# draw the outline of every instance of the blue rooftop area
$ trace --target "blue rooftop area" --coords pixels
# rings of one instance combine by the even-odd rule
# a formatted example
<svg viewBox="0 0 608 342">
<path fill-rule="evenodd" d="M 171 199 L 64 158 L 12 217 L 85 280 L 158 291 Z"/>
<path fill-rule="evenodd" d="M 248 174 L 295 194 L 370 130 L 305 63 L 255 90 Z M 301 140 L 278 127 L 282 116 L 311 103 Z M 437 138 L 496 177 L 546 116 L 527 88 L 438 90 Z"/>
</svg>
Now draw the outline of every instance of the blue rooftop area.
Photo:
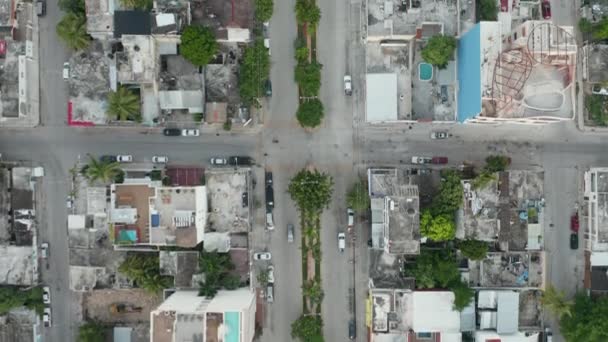
<svg viewBox="0 0 608 342">
<path fill-rule="evenodd" d="M 239 342 L 240 332 L 240 314 L 237 312 L 225 312 L 224 318 L 227 328 L 225 335 L 225 342 Z"/>
<path fill-rule="evenodd" d="M 481 64 L 480 25 L 478 22 L 471 30 L 466 33 L 459 39 L 458 50 L 458 83 L 459 87 L 458 96 L 458 121 L 462 123 L 477 116 L 481 111 Z"/>
<path fill-rule="evenodd" d="M 159 227 L 160 225 L 160 215 L 158 214 L 152 214 L 151 217 L 151 223 L 152 227 Z"/>
</svg>

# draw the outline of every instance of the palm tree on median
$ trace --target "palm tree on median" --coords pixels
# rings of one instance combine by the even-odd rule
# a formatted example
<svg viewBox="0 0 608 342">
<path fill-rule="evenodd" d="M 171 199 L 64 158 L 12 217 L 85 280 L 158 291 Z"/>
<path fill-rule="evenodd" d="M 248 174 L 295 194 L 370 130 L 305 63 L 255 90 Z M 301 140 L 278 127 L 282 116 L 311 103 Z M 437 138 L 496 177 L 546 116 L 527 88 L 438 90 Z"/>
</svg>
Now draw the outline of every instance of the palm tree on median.
<svg viewBox="0 0 608 342">
<path fill-rule="evenodd" d="M 132 120 L 138 121 L 141 117 L 140 110 L 140 98 L 133 92 L 124 87 L 120 86 L 115 92 L 110 92 L 108 95 L 108 105 L 107 114 L 121 121 Z"/>
<path fill-rule="evenodd" d="M 109 182 L 121 171 L 118 162 L 111 162 L 98 160 L 93 157 L 89 155 L 90 160 L 86 167 L 85 175 L 91 183 L 97 180 L 100 180 L 105 183 Z"/>
</svg>

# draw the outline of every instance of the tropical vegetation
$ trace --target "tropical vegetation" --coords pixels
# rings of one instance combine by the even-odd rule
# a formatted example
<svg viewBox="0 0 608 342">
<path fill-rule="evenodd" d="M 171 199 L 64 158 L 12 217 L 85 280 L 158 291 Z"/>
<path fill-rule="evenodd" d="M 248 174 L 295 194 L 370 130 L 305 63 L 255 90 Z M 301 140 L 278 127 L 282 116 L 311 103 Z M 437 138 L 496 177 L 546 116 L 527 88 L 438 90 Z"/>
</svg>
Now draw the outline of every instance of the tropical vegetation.
<svg viewBox="0 0 608 342">
<path fill-rule="evenodd" d="M 86 19 L 84 15 L 70 12 L 65 14 L 56 27 L 57 34 L 71 50 L 81 50 L 87 48 L 91 41 L 91 37 L 87 34 L 86 27 Z"/>
<path fill-rule="evenodd" d="M 149 292 L 156 293 L 172 286 L 172 277 L 166 276 L 162 276 L 160 273 L 159 256 L 157 255 L 141 253 L 138 252 L 137 254 L 129 255 L 127 257 L 118 268 L 119 272 L 125 275 L 135 283 L 139 287 L 144 289 Z"/>
<path fill-rule="evenodd" d="M 78 338 L 78 342 L 101 342 L 105 341 L 105 331 L 103 326 L 99 322 L 93 321 L 88 321 L 79 327 Z"/>
<path fill-rule="evenodd" d="M 186 26 L 181 35 L 180 54 L 187 60 L 196 66 L 203 66 L 208 64 L 212 60 L 218 49 L 218 44 L 212 31 L 212 30 L 206 27 L 196 25 Z"/>
<path fill-rule="evenodd" d="M 256 39 L 254 43 L 245 49 L 239 71 L 239 92 L 241 100 L 242 101 L 247 104 L 252 104 L 256 98 L 260 97 L 265 93 L 264 88 L 265 82 L 269 79 L 270 65 L 270 59 L 268 51 L 261 39 Z"/>
<path fill-rule="evenodd" d="M 24 306 L 35 311 L 40 315 L 43 311 L 44 305 L 42 299 L 42 287 L 35 287 L 28 289 L 21 288 L 14 286 L 0 286 L 0 315 L 3 315 L 7 313 L 12 309 Z"/>
<path fill-rule="evenodd" d="M 112 118 L 122 121 L 141 121 L 140 104 L 140 97 L 132 91 L 122 86 L 119 86 L 116 91 L 111 91 L 108 95 L 108 103 L 107 114 Z"/>
<path fill-rule="evenodd" d="M 90 181 L 88 182 L 93 182 L 98 180 L 104 183 L 108 183 L 120 174 L 122 171 L 118 162 L 105 161 L 99 160 L 90 155 L 89 156 L 89 161 L 87 165 L 83 168 L 83 173 L 85 177 Z"/>
<path fill-rule="evenodd" d="M 320 125 L 324 116 L 324 108 L 322 103 L 319 99 L 315 98 L 306 100 L 300 103 L 296 115 L 297 120 L 302 127 L 314 128 Z"/>
<path fill-rule="evenodd" d="M 567 341 L 586 342 L 591 342 L 608 341 L 608 297 L 604 296 L 593 298 L 584 293 L 579 293 L 574 298 L 573 304 L 570 309 L 570 315 L 566 314 L 562 315 L 560 322 L 560 331 Z"/>
<path fill-rule="evenodd" d="M 370 198 L 368 192 L 368 187 L 367 182 L 361 179 L 353 185 L 347 194 L 346 199 L 347 205 L 355 211 L 358 212 L 363 212 L 367 211 L 370 207 Z"/>
<path fill-rule="evenodd" d="M 292 338 L 296 339 L 296 338 L 303 342 L 323 342 L 324 340 L 322 332 L 323 322 L 321 317 L 317 315 L 301 315 L 297 320 L 292 323 L 291 328 L 291 334 Z"/>
<path fill-rule="evenodd" d="M 200 253 L 199 262 L 199 267 L 205 276 L 205 280 L 199 283 L 199 296 L 203 296 L 207 298 L 213 298 L 220 289 L 233 290 L 238 288 L 241 284 L 240 277 L 232 273 L 235 268 L 230 256 L 228 253 L 218 253 L 217 251 L 207 252 L 205 251 Z"/>
<path fill-rule="evenodd" d="M 429 39 L 426 45 L 421 52 L 423 60 L 441 69 L 445 68 L 450 60 L 452 60 L 454 56 L 454 52 L 456 48 L 456 38 L 449 36 L 435 35 Z"/>
</svg>

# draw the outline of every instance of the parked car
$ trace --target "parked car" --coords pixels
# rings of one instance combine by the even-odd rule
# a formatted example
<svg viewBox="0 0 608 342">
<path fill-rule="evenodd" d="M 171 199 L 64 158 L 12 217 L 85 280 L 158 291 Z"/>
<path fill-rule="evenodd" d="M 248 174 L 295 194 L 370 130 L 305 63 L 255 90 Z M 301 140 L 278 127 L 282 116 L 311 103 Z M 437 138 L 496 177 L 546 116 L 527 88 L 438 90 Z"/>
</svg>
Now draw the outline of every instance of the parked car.
<svg viewBox="0 0 608 342">
<path fill-rule="evenodd" d="M 274 207 L 274 191 L 272 185 L 268 186 L 267 185 L 265 191 L 266 201 L 267 211 L 271 211 Z"/>
<path fill-rule="evenodd" d="M 44 286 L 43 289 L 43 303 L 46 304 L 50 304 L 51 302 L 50 293 L 50 289 L 48 286 Z"/>
<path fill-rule="evenodd" d="M 63 78 L 64 80 L 68 80 L 70 76 L 70 66 L 69 62 L 65 62 L 63 65 Z"/>
<path fill-rule="evenodd" d="M 271 260 L 271 253 L 267 252 L 256 252 L 258 253 L 254 253 L 253 258 L 254 256 L 254 260 Z"/>
<path fill-rule="evenodd" d="M 119 163 L 131 163 L 133 161 L 133 157 L 130 155 L 120 155 L 116 156 L 116 158 Z"/>
<path fill-rule="evenodd" d="M 273 216 L 272 211 L 267 211 L 266 216 L 266 229 L 270 230 L 274 230 Z"/>
<path fill-rule="evenodd" d="M 273 183 L 273 176 L 272 172 L 268 171 L 266 171 L 265 174 L 265 182 L 266 186 L 271 186 Z"/>
<path fill-rule="evenodd" d="M 51 325 L 51 310 L 49 307 L 45 307 L 43 313 L 43 322 L 45 327 L 50 327 Z"/>
<path fill-rule="evenodd" d="M 448 132 L 442 131 L 434 131 L 436 132 L 431 132 L 431 136 L 430 134 L 431 139 L 444 139 L 448 138 Z"/>
<path fill-rule="evenodd" d="M 40 245 L 40 249 L 41 257 L 45 259 L 48 258 L 49 250 L 49 244 L 46 242 L 45 242 Z"/>
<path fill-rule="evenodd" d="M 343 252 L 345 248 L 345 233 L 343 232 L 339 232 L 338 235 L 338 247 L 340 252 Z"/>
<path fill-rule="evenodd" d="M 274 267 L 273 265 L 269 265 L 267 269 L 268 274 L 267 277 L 268 283 L 273 283 L 275 282 L 274 273 Z"/>
<path fill-rule="evenodd" d="M 446 157 L 434 157 L 431 159 L 431 163 L 434 164 L 447 164 L 448 162 L 448 158 Z"/>
<path fill-rule="evenodd" d="M 545 20 L 551 19 L 551 7 L 550 0 L 543 0 L 541 4 L 541 9 L 542 15 Z"/>
<path fill-rule="evenodd" d="M 351 208 L 347 208 L 348 224 L 348 228 L 351 229 L 353 228 L 354 224 L 354 216 L 355 214 L 353 209 Z"/>
<path fill-rule="evenodd" d="M 200 133 L 199 129 L 182 129 L 181 134 L 183 136 L 199 136 L 200 134 Z"/>
<path fill-rule="evenodd" d="M 548 327 L 546 327 L 544 333 L 545 338 L 545 342 L 552 342 L 552 332 L 550 328 Z"/>
<path fill-rule="evenodd" d="M 355 321 L 351 319 L 348 324 L 349 338 L 350 340 L 354 340 L 356 337 L 356 325 Z"/>
<path fill-rule="evenodd" d="M 432 159 L 432 158 L 425 157 L 413 156 L 411 160 L 412 164 L 426 164 L 431 163 Z"/>
<path fill-rule="evenodd" d="M 245 156 L 230 156 L 228 159 L 230 165 L 237 166 L 249 166 L 253 164 L 253 160 L 251 157 Z"/>
<path fill-rule="evenodd" d="M 608 95 L 608 88 L 606 88 L 596 84 L 597 85 L 593 85 L 592 89 L 592 93 L 598 95 L 604 95 L 602 96 Z"/>
<path fill-rule="evenodd" d="M 578 212 L 577 212 L 571 216 L 571 223 L 570 221 L 571 227 L 571 231 L 575 233 L 578 233 L 580 225 L 579 223 L 579 219 Z"/>
<path fill-rule="evenodd" d="M 68 196 L 66 200 L 66 207 L 69 209 L 73 207 L 73 200 L 72 196 Z"/>
<path fill-rule="evenodd" d="M 287 224 L 287 239 L 288 243 L 293 243 L 294 241 L 294 225 L 292 224 Z"/>
<path fill-rule="evenodd" d="M 242 207 L 244 208 L 248 207 L 249 203 L 248 198 L 248 192 L 243 192 L 242 197 Z"/>
<path fill-rule="evenodd" d="M 272 84 L 270 80 L 271 79 L 267 79 L 264 84 L 265 93 L 267 97 L 271 97 L 272 95 Z"/>
<path fill-rule="evenodd" d="M 181 136 L 182 134 L 182 130 L 177 128 L 166 128 L 163 130 L 163 134 L 166 136 Z"/>
<path fill-rule="evenodd" d="M 117 162 L 117 156 L 111 155 L 103 155 L 100 157 L 100 161 L 104 163 L 112 163 Z"/>
<path fill-rule="evenodd" d="M 579 243 L 578 234 L 576 233 L 571 233 L 570 238 L 570 248 L 574 250 L 578 249 Z"/>
<path fill-rule="evenodd" d="M 344 78 L 344 89 L 345 95 L 349 96 L 352 95 L 352 79 L 350 75 L 345 75 Z"/>
<path fill-rule="evenodd" d="M 166 156 L 154 156 L 153 155 L 152 160 L 153 163 L 164 164 L 168 163 L 168 157 Z"/>
<path fill-rule="evenodd" d="M 227 165 L 227 162 L 226 158 L 218 157 L 212 157 L 210 160 L 210 164 L 213 165 L 218 166 L 222 166 Z"/>
<path fill-rule="evenodd" d="M 273 303 L 274 299 L 274 284 L 270 283 L 267 286 L 266 294 L 267 300 L 267 302 L 272 303 Z"/>
<path fill-rule="evenodd" d="M 36 10 L 37 16 L 44 16 L 46 13 L 46 2 L 40 0 L 36 2 Z"/>
</svg>

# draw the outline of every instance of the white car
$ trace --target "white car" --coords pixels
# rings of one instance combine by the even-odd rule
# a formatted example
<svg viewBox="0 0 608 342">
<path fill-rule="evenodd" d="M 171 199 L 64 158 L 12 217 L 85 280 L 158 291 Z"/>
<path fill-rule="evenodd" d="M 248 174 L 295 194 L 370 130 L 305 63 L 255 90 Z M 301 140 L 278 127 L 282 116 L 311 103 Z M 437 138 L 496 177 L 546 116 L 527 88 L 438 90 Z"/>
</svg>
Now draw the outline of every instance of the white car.
<svg viewBox="0 0 608 342">
<path fill-rule="evenodd" d="M 445 139 L 448 137 L 448 133 L 444 131 L 437 131 L 435 132 L 431 132 L 431 136 L 430 134 L 431 139 Z"/>
<path fill-rule="evenodd" d="M 267 212 L 266 215 L 266 228 L 269 230 L 274 230 L 273 216 L 272 212 Z"/>
<path fill-rule="evenodd" d="M 348 228 L 351 229 L 354 225 L 354 210 L 350 208 L 347 208 L 348 220 Z"/>
<path fill-rule="evenodd" d="M 345 234 L 344 232 L 340 232 L 339 234 L 338 232 L 338 247 L 340 252 L 343 252 L 345 248 Z"/>
<path fill-rule="evenodd" d="M 63 78 L 64 80 L 68 80 L 70 76 L 70 64 L 67 62 L 66 61 L 63 65 Z"/>
<path fill-rule="evenodd" d="M 268 273 L 267 280 L 268 278 L 268 283 L 273 283 L 275 282 L 274 273 L 274 267 L 273 265 L 269 265 L 267 271 L 268 269 Z"/>
<path fill-rule="evenodd" d="M 228 164 L 226 158 L 218 157 L 212 157 L 210 160 L 210 164 L 213 165 L 219 166 L 226 165 Z"/>
<path fill-rule="evenodd" d="M 51 310 L 49 307 L 45 307 L 43 313 L 43 322 L 45 327 L 50 327 L 51 325 Z"/>
<path fill-rule="evenodd" d="M 51 302 L 50 293 L 50 289 L 48 286 L 44 286 L 46 287 L 43 287 L 43 303 L 46 304 L 50 304 Z"/>
<path fill-rule="evenodd" d="M 200 133 L 199 129 L 182 129 L 182 136 L 199 136 L 200 134 Z"/>
<path fill-rule="evenodd" d="M 164 164 L 168 163 L 168 157 L 166 156 L 154 156 L 153 155 L 152 160 L 153 163 Z"/>
<path fill-rule="evenodd" d="M 46 243 L 42 243 L 40 247 L 41 257 L 45 259 L 49 256 L 48 255 L 49 244 L 45 242 Z"/>
<path fill-rule="evenodd" d="M 129 163 L 133 161 L 133 157 L 130 155 L 117 155 L 116 158 L 119 163 Z"/>
<path fill-rule="evenodd" d="M 271 260 L 271 253 L 267 252 L 256 252 L 258 253 L 254 253 L 253 258 L 254 256 L 254 260 Z"/>
<path fill-rule="evenodd" d="M 352 79 L 350 75 L 346 75 L 345 77 L 344 75 L 344 87 L 345 95 L 352 95 Z"/>
<path fill-rule="evenodd" d="M 69 209 L 73 207 L 73 200 L 72 196 L 68 196 L 66 200 L 66 207 Z"/>
<path fill-rule="evenodd" d="M 598 95 L 608 95 L 608 88 L 605 88 L 599 85 L 594 85 L 592 88 L 592 93 Z"/>
</svg>

